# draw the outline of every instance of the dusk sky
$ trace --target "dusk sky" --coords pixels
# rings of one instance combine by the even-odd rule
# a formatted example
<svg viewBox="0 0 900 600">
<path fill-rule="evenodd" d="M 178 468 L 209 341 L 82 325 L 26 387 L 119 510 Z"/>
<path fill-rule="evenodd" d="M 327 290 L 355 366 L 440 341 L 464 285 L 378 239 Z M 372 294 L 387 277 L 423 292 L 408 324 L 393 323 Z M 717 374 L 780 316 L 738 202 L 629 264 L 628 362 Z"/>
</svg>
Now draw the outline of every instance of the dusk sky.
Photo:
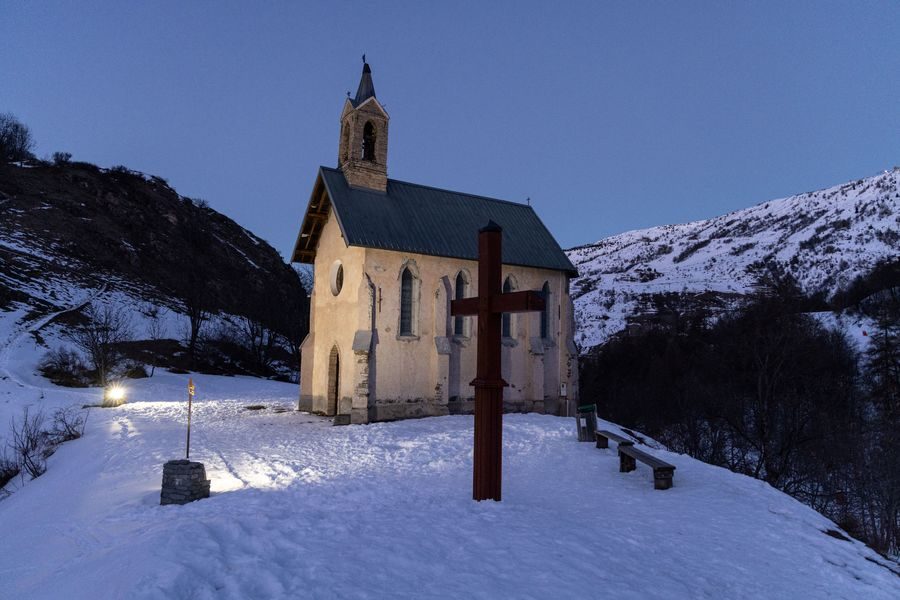
<svg viewBox="0 0 900 600">
<path fill-rule="evenodd" d="M 12 112 L 31 128 L 39 157 L 61 150 L 104 167 L 122 165 L 166 178 L 181 194 L 200 198 L 273 244 L 288 257 L 319 165 L 336 166 L 340 110 L 347 91 L 355 92 L 365 53 L 372 68 L 377 96 L 391 114 L 388 177 L 522 202 L 527 198 L 564 248 L 632 229 L 707 218 L 764 201 L 871 175 L 900 164 L 900 2 L 365 2 L 0 2 L 0 112 Z"/>
</svg>

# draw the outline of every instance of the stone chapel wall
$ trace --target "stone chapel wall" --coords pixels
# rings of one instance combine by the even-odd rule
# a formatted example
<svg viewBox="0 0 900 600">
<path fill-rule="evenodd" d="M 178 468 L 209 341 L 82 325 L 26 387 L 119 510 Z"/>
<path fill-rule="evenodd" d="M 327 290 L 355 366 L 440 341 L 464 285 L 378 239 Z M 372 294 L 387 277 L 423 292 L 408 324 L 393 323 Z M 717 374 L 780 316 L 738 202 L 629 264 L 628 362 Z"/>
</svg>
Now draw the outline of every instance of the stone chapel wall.
<svg viewBox="0 0 900 600">
<path fill-rule="evenodd" d="M 360 322 L 365 318 L 357 308 L 361 287 L 365 285 L 363 269 L 365 251 L 361 248 L 345 246 L 335 214 L 330 209 L 328 219 L 321 234 L 314 266 L 314 291 L 311 298 L 311 334 L 304 343 L 302 357 L 301 408 L 307 405 L 312 412 L 332 415 L 344 408 L 348 415 L 354 392 L 354 358 L 353 347 L 356 330 L 367 327 Z M 328 400 L 329 354 L 335 345 L 338 350 L 338 361 L 340 372 L 337 404 Z M 337 296 L 332 293 L 332 276 L 337 260 L 343 268 L 342 286 Z"/>
<path fill-rule="evenodd" d="M 476 261 L 366 249 L 366 270 L 372 282 L 375 298 L 375 335 L 374 360 L 377 366 L 375 387 L 378 393 L 371 400 L 372 421 L 467 412 L 473 411 L 474 389 L 468 384 L 475 376 L 477 319 L 467 317 L 463 335 L 455 335 L 453 318 L 449 316 L 449 300 L 454 297 L 457 274 L 462 270 L 469 281 L 467 297 L 478 295 Z M 546 281 L 551 287 L 551 307 L 547 339 L 540 338 L 540 313 L 511 314 L 511 335 L 503 340 L 503 376 L 512 385 L 504 392 L 505 410 L 560 413 L 560 375 L 566 381 L 569 395 L 574 393 L 571 370 L 566 368 L 571 337 L 571 307 L 565 274 L 557 271 L 504 265 L 503 277 L 511 276 L 515 290 L 540 290 Z M 407 264 L 417 276 L 414 336 L 398 335 L 400 320 L 400 278 L 402 270 Z"/>
</svg>

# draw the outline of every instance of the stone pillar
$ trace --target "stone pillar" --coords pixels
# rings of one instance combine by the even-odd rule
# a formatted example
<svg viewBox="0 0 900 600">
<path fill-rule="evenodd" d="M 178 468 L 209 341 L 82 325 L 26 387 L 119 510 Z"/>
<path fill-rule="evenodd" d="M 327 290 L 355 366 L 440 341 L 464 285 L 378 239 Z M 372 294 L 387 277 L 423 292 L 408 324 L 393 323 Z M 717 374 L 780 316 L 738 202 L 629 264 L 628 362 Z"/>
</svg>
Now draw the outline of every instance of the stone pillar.
<svg viewBox="0 0 900 600">
<path fill-rule="evenodd" d="M 182 459 L 170 461 L 164 464 L 160 501 L 160 505 L 175 504 L 183 504 L 203 498 L 208 498 L 210 494 L 210 480 L 206 479 L 205 468 L 202 463 Z"/>
<path fill-rule="evenodd" d="M 450 362 L 452 347 L 450 338 L 443 336 L 433 338 L 435 342 L 436 357 L 434 361 L 433 378 L 435 382 L 435 387 L 434 400 L 436 413 L 443 415 L 449 414 L 449 396 L 448 392 L 449 386 Z"/>
<path fill-rule="evenodd" d="M 534 401 L 533 410 L 539 413 L 543 413 L 547 412 L 547 406 L 545 400 L 545 381 L 544 348 L 543 341 L 540 336 L 533 336 L 529 338 L 529 361 L 531 368 L 530 376 L 531 384 L 530 394 Z"/>
<path fill-rule="evenodd" d="M 452 295 L 449 277 L 443 276 L 440 281 L 434 293 L 433 319 L 435 352 L 431 359 L 431 377 L 434 382 L 433 407 L 433 415 L 444 415 L 449 414 L 450 378 L 450 363 L 452 351 L 452 318 L 450 314 L 450 299 Z"/>
<path fill-rule="evenodd" d="M 371 393 L 370 384 L 373 374 L 370 366 L 372 355 L 371 350 L 373 346 L 373 332 L 368 330 L 360 330 L 355 333 L 352 347 L 354 360 L 353 365 L 354 388 L 349 412 L 350 416 L 350 423 L 370 423 L 370 409 Z"/>
</svg>

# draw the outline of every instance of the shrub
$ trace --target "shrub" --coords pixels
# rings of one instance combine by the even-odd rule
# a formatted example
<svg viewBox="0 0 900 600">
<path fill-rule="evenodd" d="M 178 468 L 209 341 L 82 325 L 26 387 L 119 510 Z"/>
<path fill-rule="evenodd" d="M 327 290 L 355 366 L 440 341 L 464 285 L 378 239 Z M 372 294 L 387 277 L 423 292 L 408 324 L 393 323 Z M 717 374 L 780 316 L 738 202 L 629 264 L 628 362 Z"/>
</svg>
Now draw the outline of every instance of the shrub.
<svg viewBox="0 0 900 600">
<path fill-rule="evenodd" d="M 43 358 L 39 365 L 39 369 L 42 375 L 56 384 L 71 387 L 87 387 L 88 372 L 80 356 L 75 352 L 61 347 L 50 351 Z"/>
<path fill-rule="evenodd" d="M 129 366 L 125 372 L 125 377 L 132 379 L 138 379 L 150 377 L 144 365 L 136 363 Z"/>
<path fill-rule="evenodd" d="M 72 158 L 72 154 L 68 152 L 53 152 L 52 159 L 54 164 L 58 166 L 68 164 Z"/>
<path fill-rule="evenodd" d="M 673 263 L 678 263 L 682 262 L 695 253 L 710 244 L 711 239 L 707 239 L 698 242 L 684 249 L 683 251 L 673 258 Z"/>
<path fill-rule="evenodd" d="M 46 471 L 46 459 L 55 451 L 55 445 L 48 434 L 44 429 L 44 416 L 42 411 L 30 413 L 29 408 L 25 407 L 21 422 L 14 417 L 11 421 L 9 446 L 20 469 L 25 471 L 33 478 L 37 478 Z"/>
<path fill-rule="evenodd" d="M 17 475 L 24 472 L 34 479 L 45 473 L 47 459 L 54 453 L 59 444 L 82 437 L 86 421 L 86 414 L 74 407 L 60 408 L 53 412 L 52 429 L 45 429 L 45 418 L 42 411 L 32 412 L 26 407 L 20 420 L 13 418 L 10 423 L 10 433 L 6 448 L 0 458 L 0 489 Z M 11 457 L 7 455 L 7 451 L 11 453 Z"/>
<path fill-rule="evenodd" d="M 51 433 L 54 443 L 58 444 L 64 442 L 73 440 L 82 437 L 86 421 L 86 413 L 83 413 L 75 407 L 58 408 L 53 414 L 53 429 Z"/>
<path fill-rule="evenodd" d="M 2 488 L 17 475 L 21 472 L 17 462 L 8 458 L 4 453 L 0 458 L 0 488 Z"/>
</svg>

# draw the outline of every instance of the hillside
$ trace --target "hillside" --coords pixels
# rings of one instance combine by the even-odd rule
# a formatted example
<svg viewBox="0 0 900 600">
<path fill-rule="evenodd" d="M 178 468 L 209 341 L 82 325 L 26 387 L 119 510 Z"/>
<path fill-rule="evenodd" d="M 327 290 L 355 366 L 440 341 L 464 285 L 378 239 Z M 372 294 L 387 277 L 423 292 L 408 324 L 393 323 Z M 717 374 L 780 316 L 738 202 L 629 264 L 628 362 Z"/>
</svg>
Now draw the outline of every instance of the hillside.
<svg viewBox="0 0 900 600">
<path fill-rule="evenodd" d="M 637 326 L 650 320 L 700 308 L 714 312 L 728 310 L 773 273 L 792 276 L 804 293 L 828 299 L 871 270 L 879 261 L 900 257 L 900 167 L 881 174 L 822 190 L 771 201 L 712 219 L 626 232 L 566 252 L 581 274 L 571 284 L 578 326 L 577 343 L 584 352 L 601 344 L 630 325 Z"/>
<path fill-rule="evenodd" d="M 146 315 L 162 306 L 169 315 L 170 326 L 164 337 L 179 339 L 187 324 L 186 312 L 193 308 L 224 317 L 249 317 L 265 323 L 279 333 L 301 339 L 306 322 L 306 294 L 296 273 L 270 245 L 204 203 L 180 195 L 162 179 L 117 167 L 105 170 L 87 163 L 30 161 L 26 163 L 0 164 L 0 311 L 22 311 L 22 326 L 41 317 L 78 306 L 90 299 L 116 307 L 127 306 L 135 318 L 137 339 L 145 339 Z M 76 313 L 68 322 L 76 325 L 80 317 Z M 177 352 L 179 347 L 170 345 L 168 353 Z"/>
<path fill-rule="evenodd" d="M 30 294 L 32 303 L 42 301 L 36 292 L 42 281 L 62 274 L 90 287 L 113 281 L 117 287 L 166 300 L 182 298 L 188 284 L 185 275 L 210 279 L 210 308 L 236 314 L 247 314 L 263 292 L 281 297 L 301 294 L 301 285 L 295 273 L 269 244 L 204 204 L 179 195 L 163 179 L 119 168 L 101 169 L 86 163 L 47 164 L 38 162 L 33 165 L 0 164 L 0 274 L 0 298 Z"/>
</svg>

